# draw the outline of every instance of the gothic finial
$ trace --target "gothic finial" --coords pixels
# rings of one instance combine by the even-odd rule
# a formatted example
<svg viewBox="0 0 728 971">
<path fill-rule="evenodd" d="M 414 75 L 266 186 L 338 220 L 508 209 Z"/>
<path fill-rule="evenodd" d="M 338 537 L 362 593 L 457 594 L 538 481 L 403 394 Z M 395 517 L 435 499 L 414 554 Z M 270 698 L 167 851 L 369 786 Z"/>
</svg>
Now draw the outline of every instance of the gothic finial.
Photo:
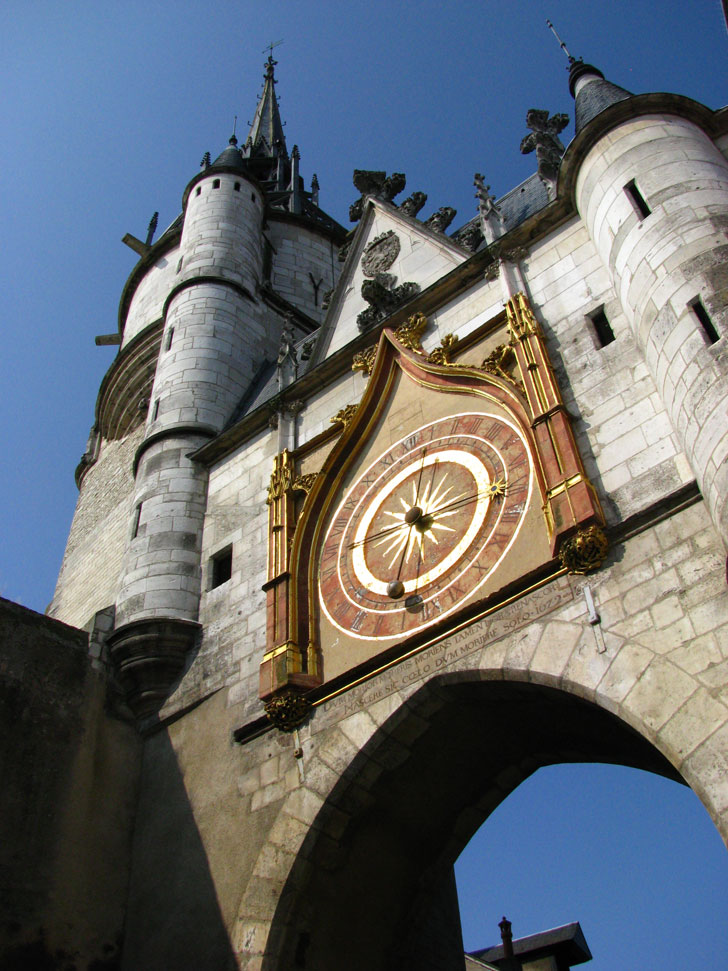
<svg viewBox="0 0 728 971">
<path fill-rule="evenodd" d="M 238 115 L 234 115 L 234 119 L 233 130 L 232 134 L 229 140 L 229 145 L 235 146 L 238 144 L 236 136 L 237 116 Z"/>
<path fill-rule="evenodd" d="M 300 152 L 298 148 L 297 144 L 294 144 L 291 154 L 291 158 L 296 158 L 294 159 L 300 160 Z"/>
<path fill-rule="evenodd" d="M 319 191 L 320 187 L 318 179 L 315 172 L 312 177 L 311 184 L 311 201 L 315 204 L 313 205 L 318 205 L 319 195 Z"/>
<path fill-rule="evenodd" d="M 486 218 L 494 213 L 498 213 L 499 209 L 495 204 L 495 197 L 490 194 L 491 185 L 485 185 L 483 175 L 479 173 L 475 173 L 473 183 L 477 190 L 475 195 L 478 202 L 478 208 L 481 218 Z"/>
<path fill-rule="evenodd" d="M 206 169 L 211 163 L 211 155 L 209 151 L 204 153 L 200 165 L 201 169 Z"/>
<path fill-rule="evenodd" d="M 556 31 L 551 21 L 547 18 L 546 23 L 548 27 L 553 33 L 565 55 L 567 56 L 570 66 L 575 62 L 575 58 L 571 55 L 566 46 Z"/>
</svg>

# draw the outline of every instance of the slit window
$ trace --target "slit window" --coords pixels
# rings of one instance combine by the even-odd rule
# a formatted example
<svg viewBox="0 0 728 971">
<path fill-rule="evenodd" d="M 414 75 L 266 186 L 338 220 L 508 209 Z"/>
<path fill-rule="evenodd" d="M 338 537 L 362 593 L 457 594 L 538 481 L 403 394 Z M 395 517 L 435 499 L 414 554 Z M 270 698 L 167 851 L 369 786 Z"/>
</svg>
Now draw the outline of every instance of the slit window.
<svg viewBox="0 0 728 971">
<path fill-rule="evenodd" d="M 604 347 L 615 341 L 615 336 L 609 321 L 603 307 L 599 307 L 587 316 L 593 328 L 597 340 L 600 347 Z"/>
<path fill-rule="evenodd" d="M 232 545 L 213 556 L 211 560 L 210 589 L 216 588 L 230 580 L 232 573 Z"/>
<path fill-rule="evenodd" d="M 132 538 L 136 538 L 139 533 L 140 520 L 142 507 L 142 503 L 138 503 L 135 509 L 134 514 L 132 525 L 132 532 L 131 534 Z"/>
<path fill-rule="evenodd" d="M 650 215 L 651 210 L 647 202 L 636 184 L 635 180 L 632 180 L 624 186 L 624 190 L 628 197 L 635 211 L 641 220 Z"/>
<path fill-rule="evenodd" d="M 240 182 L 235 182 L 234 185 L 234 191 L 240 192 L 241 185 Z"/>
<path fill-rule="evenodd" d="M 699 297 L 691 301 L 688 305 L 694 314 L 700 324 L 707 341 L 711 344 L 717 343 L 721 336 Z"/>
<path fill-rule="evenodd" d="M 201 188 L 199 185 L 196 189 L 196 194 L 198 197 L 201 193 Z"/>
<path fill-rule="evenodd" d="M 213 189 L 219 189 L 220 187 L 220 179 L 214 179 L 213 182 Z"/>
<path fill-rule="evenodd" d="M 172 345 L 174 334 L 174 327 L 171 327 L 167 334 L 165 346 L 165 350 L 168 351 L 170 350 Z"/>
<path fill-rule="evenodd" d="M 154 403 L 152 417 L 152 421 L 154 421 L 158 418 L 160 402 L 158 398 Z"/>
</svg>

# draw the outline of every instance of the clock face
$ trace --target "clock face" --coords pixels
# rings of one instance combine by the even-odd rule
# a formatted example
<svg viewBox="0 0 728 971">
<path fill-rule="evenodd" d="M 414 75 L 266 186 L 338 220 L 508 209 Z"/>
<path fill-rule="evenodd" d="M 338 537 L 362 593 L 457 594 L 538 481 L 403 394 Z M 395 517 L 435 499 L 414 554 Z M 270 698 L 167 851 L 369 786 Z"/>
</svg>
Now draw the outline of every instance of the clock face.
<svg viewBox="0 0 728 971">
<path fill-rule="evenodd" d="M 516 427 L 501 416 L 479 413 L 463 413 L 426 424 L 392 445 L 353 483 L 334 515 L 323 544 L 319 572 L 320 602 L 329 621 L 348 635 L 364 639 L 388 639 L 417 631 L 456 609 L 488 580 L 513 542 L 523 521 L 531 493 L 532 473 L 528 449 Z"/>
</svg>

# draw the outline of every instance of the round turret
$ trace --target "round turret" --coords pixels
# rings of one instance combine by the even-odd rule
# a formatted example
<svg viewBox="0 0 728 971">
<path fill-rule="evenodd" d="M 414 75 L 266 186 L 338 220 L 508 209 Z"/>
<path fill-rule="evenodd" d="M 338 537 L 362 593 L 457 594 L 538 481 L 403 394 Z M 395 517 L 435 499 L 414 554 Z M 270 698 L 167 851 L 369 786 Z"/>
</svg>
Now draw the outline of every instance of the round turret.
<svg viewBox="0 0 728 971">
<path fill-rule="evenodd" d="M 623 309 L 724 542 L 728 546 L 728 380 L 724 348 L 728 319 L 728 297 L 724 267 L 728 252 L 728 163 L 708 135 L 714 113 L 687 99 L 669 95 L 632 96 L 603 80 L 597 69 L 583 70 L 575 83 L 577 112 L 606 98 L 606 105 L 582 127 L 570 151 L 581 158 L 575 181 L 576 206 L 609 273 Z"/>
</svg>

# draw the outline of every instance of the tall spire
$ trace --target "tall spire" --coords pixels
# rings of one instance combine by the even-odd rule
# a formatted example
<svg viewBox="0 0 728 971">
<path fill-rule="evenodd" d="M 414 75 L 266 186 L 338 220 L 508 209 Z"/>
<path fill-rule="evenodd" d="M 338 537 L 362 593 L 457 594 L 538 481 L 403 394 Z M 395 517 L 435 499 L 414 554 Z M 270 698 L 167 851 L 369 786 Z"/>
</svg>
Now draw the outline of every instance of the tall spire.
<svg viewBox="0 0 728 971">
<path fill-rule="evenodd" d="M 276 80 L 274 74 L 276 62 L 270 53 L 265 64 L 263 88 L 243 151 L 245 157 L 272 157 L 280 155 L 287 157 L 287 152 L 281 119 L 275 89 Z"/>
</svg>

